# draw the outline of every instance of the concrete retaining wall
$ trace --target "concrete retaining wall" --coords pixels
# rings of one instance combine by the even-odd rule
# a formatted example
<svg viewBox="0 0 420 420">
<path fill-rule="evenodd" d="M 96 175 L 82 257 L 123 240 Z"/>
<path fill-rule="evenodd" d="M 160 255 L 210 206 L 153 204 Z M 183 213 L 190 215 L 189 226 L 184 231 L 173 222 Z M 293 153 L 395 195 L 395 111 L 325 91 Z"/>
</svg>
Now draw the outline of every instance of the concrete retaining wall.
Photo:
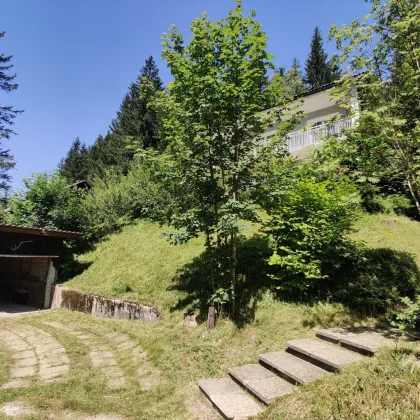
<svg viewBox="0 0 420 420">
<path fill-rule="evenodd" d="M 64 308 L 90 314 L 93 316 L 106 318 L 121 319 L 138 320 L 144 322 L 155 322 L 159 321 L 159 314 L 157 309 L 151 306 L 132 302 L 107 298 L 78 291 L 64 287 L 61 285 L 56 285 L 55 288 L 51 308 Z"/>
</svg>

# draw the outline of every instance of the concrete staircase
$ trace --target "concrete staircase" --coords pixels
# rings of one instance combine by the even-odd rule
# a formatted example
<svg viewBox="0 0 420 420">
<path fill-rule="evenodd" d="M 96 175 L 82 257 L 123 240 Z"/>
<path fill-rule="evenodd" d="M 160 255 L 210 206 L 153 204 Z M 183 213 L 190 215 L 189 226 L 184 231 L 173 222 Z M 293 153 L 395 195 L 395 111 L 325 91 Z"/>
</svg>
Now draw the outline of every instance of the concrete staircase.
<svg viewBox="0 0 420 420">
<path fill-rule="evenodd" d="M 228 369 L 229 377 L 218 379 L 205 379 L 198 382 L 200 388 L 220 414 L 227 419 L 241 420 L 257 415 L 263 411 L 265 407 L 281 397 L 294 391 L 297 386 L 304 385 L 337 371 L 368 356 L 373 356 L 381 347 L 393 345 L 394 340 L 391 332 L 368 329 L 338 329 L 318 330 L 316 334 L 317 339 L 300 339 L 286 342 L 286 350 L 259 355 L 259 363 L 235 367 Z"/>
</svg>

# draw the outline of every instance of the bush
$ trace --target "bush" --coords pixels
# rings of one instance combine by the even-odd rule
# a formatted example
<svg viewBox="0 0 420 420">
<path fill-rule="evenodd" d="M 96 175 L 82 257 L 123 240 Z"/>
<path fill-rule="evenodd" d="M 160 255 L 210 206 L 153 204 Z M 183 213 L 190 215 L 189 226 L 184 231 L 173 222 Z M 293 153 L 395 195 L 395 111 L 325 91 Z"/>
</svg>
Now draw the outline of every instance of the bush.
<svg viewBox="0 0 420 420">
<path fill-rule="evenodd" d="M 47 228 L 53 228 L 72 231 L 86 232 L 87 228 L 87 215 L 84 205 L 85 191 L 75 187 L 69 187 L 67 180 L 54 172 L 50 174 L 46 173 L 34 173 L 31 178 L 23 179 L 24 189 L 18 192 L 11 198 L 9 203 L 10 209 L 9 221 L 13 223 L 28 226 Z"/>
<path fill-rule="evenodd" d="M 375 195 L 370 201 L 365 204 L 367 208 L 372 211 L 388 214 L 393 213 L 400 214 L 409 215 L 413 207 L 412 203 L 408 197 L 402 195 L 396 194 L 387 195 Z"/>
<path fill-rule="evenodd" d="M 335 275 L 335 281 L 332 286 L 334 299 L 345 303 L 354 308 L 368 310 L 374 312 L 385 312 L 388 307 L 399 304 L 401 297 L 406 296 L 412 298 L 420 289 L 420 271 L 412 255 L 408 253 L 385 248 L 373 249 L 360 249 L 354 251 L 354 256 L 347 263 L 342 265 Z"/>
<path fill-rule="evenodd" d="M 300 297 L 309 296 L 316 299 L 319 289 L 319 281 L 328 278 L 331 271 L 341 264 L 342 257 L 348 254 L 352 245 L 346 237 L 359 210 L 358 197 L 354 186 L 345 182 L 325 180 L 318 181 L 310 177 L 303 176 L 290 188 L 285 190 L 278 201 L 275 208 L 270 209 L 270 219 L 265 225 L 265 230 L 271 237 L 275 253 L 269 258 L 269 264 L 278 268 L 278 272 L 273 277 L 278 280 L 279 284 L 278 288 L 283 291 L 296 292 Z"/>
<path fill-rule="evenodd" d="M 407 333 L 412 332 L 416 330 L 419 323 L 420 317 L 420 295 L 418 295 L 413 301 L 407 297 L 401 298 L 401 302 L 403 306 L 400 306 L 393 314 L 395 318 L 391 323 L 394 326 L 398 327 L 401 332 Z"/>
<path fill-rule="evenodd" d="M 86 208 L 89 218 L 89 236 L 93 241 L 115 231 L 136 219 L 144 217 L 148 217 L 152 219 L 160 219 L 160 215 L 164 213 L 170 200 L 170 196 L 158 182 L 154 180 L 152 172 L 147 166 L 133 165 L 130 171 L 125 175 L 115 172 L 109 171 L 103 179 L 96 179 L 90 192 L 86 198 Z"/>
</svg>

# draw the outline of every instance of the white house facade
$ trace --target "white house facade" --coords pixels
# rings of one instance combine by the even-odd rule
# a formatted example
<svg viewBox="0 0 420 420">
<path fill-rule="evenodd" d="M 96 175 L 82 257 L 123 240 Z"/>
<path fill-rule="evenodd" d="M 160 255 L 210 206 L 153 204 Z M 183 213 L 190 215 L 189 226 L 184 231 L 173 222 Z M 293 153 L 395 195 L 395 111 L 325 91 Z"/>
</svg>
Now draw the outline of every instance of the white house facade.
<svg viewBox="0 0 420 420">
<path fill-rule="evenodd" d="M 352 109 L 357 111 L 350 114 L 345 108 L 339 106 L 330 96 L 330 90 L 333 86 L 333 83 L 319 88 L 310 90 L 295 98 L 301 104 L 298 109 L 303 112 L 304 115 L 300 122 L 288 136 L 286 146 L 290 153 L 298 157 L 302 157 L 307 156 L 310 152 L 312 147 L 319 145 L 326 134 L 341 134 L 344 129 L 352 127 L 356 123 L 358 104 L 355 91 L 349 100 L 351 104 Z M 266 142 L 275 135 L 277 131 L 277 125 L 273 125 L 263 134 L 263 138 Z M 335 122 L 331 123 L 333 116 Z"/>
</svg>

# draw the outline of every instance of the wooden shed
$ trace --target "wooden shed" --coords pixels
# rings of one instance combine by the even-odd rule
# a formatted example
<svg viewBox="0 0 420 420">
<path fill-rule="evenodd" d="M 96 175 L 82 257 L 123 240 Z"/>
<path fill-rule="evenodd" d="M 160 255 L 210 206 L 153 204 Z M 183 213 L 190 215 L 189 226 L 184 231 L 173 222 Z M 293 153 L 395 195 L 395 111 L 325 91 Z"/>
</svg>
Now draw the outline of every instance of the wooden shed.
<svg viewBox="0 0 420 420">
<path fill-rule="evenodd" d="M 21 226 L 5 224 L 0 224 L 0 301 L 12 302 L 27 305 L 41 309 L 50 308 L 51 289 L 57 278 L 57 271 L 60 259 L 64 251 L 63 240 L 68 239 L 75 239 L 79 237 L 80 233 L 52 229 L 32 228 Z"/>
</svg>

